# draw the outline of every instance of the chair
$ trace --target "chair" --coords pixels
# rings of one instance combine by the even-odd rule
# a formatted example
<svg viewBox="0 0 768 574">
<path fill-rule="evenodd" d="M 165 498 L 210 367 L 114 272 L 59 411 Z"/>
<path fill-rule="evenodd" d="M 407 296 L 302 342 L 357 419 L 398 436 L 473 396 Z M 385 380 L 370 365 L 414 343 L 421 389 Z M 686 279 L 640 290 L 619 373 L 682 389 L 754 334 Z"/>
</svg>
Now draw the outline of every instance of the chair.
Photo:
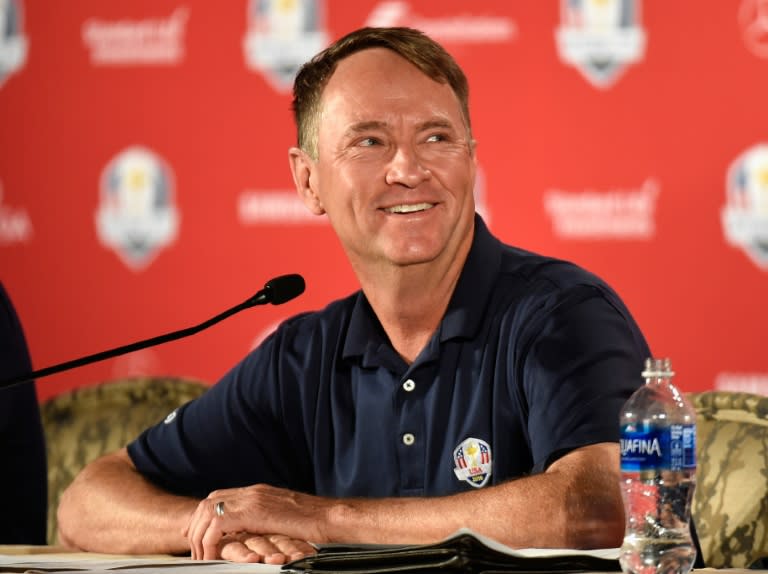
<svg viewBox="0 0 768 574">
<path fill-rule="evenodd" d="M 768 397 L 738 392 L 708 391 L 689 395 L 697 414 L 697 484 L 694 494 L 692 512 L 706 566 L 716 568 L 747 568 L 768 556 Z"/>
<path fill-rule="evenodd" d="M 174 377 L 131 377 L 65 392 L 43 402 L 40 408 L 46 440 L 48 471 L 48 507 L 47 544 L 57 544 L 56 512 L 61 494 L 83 467 L 99 456 L 123 447 L 146 428 L 160 421 L 175 408 L 201 395 L 209 385 L 194 379 Z"/>
</svg>

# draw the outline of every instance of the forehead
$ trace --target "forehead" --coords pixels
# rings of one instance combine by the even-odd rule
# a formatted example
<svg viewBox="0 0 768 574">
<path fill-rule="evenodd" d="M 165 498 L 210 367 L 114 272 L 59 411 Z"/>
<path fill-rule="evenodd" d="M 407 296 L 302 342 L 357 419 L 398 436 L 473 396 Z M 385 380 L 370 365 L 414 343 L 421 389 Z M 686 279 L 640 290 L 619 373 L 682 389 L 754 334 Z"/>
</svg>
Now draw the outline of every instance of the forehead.
<svg viewBox="0 0 768 574">
<path fill-rule="evenodd" d="M 373 119 L 386 120 L 388 115 L 394 116 L 437 115 L 453 121 L 461 122 L 461 105 L 449 84 L 435 81 L 401 56 L 386 48 L 371 48 L 356 53 L 340 61 L 323 91 L 321 127 L 327 122 L 336 123 L 341 120 L 360 121 Z"/>
</svg>

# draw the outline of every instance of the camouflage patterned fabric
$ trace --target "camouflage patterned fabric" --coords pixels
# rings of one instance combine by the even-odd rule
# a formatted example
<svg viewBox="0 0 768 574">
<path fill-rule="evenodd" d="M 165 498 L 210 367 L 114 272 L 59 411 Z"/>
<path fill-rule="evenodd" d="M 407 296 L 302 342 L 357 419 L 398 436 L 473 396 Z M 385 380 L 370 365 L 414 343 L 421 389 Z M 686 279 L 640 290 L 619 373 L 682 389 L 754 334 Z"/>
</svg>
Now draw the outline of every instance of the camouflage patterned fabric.
<svg viewBox="0 0 768 574">
<path fill-rule="evenodd" d="M 49 544 L 57 544 L 56 512 L 61 492 L 71 483 L 77 473 L 89 462 L 101 455 L 122 448 L 146 428 L 162 420 L 176 407 L 202 394 L 209 387 L 205 383 L 191 379 L 172 377 L 136 377 L 103 383 L 95 386 L 79 388 L 54 397 L 41 404 L 41 414 L 46 437 L 48 468 L 48 509 L 47 540 Z"/>
<path fill-rule="evenodd" d="M 697 446 L 698 466 L 692 513 L 707 567 L 720 568 L 744 568 L 768 556 L 768 397 L 736 392 L 711 391 L 688 395 L 697 411 Z"/>
</svg>

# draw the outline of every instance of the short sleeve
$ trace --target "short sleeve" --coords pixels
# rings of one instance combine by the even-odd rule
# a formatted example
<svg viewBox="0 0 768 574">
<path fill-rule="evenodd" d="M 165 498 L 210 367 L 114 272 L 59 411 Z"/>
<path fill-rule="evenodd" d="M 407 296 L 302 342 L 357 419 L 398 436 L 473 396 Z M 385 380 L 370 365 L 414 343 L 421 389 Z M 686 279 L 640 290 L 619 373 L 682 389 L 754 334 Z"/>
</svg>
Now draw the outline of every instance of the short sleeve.
<svg viewBox="0 0 768 574">
<path fill-rule="evenodd" d="M 602 442 L 619 442 L 619 410 L 635 389 L 642 384 L 641 374 L 643 362 L 650 352 L 635 322 L 616 296 L 598 287 L 580 286 L 552 298 L 535 323 L 531 325 L 528 349 L 524 361 L 523 390 L 528 410 L 528 429 L 534 461 L 534 472 L 542 471 L 566 453 L 579 447 Z"/>
<path fill-rule="evenodd" d="M 168 415 L 164 421 L 144 432 L 128 446 L 128 452 L 138 471 L 151 481 L 173 493 L 205 498 L 212 490 L 264 483 L 305 491 L 310 489 L 312 476 L 307 449 L 300 438 L 300 422 L 284 401 L 283 384 L 291 384 L 281 378 L 279 336 L 273 335 L 201 396 Z M 285 377 L 294 381 L 296 377 Z"/>
</svg>

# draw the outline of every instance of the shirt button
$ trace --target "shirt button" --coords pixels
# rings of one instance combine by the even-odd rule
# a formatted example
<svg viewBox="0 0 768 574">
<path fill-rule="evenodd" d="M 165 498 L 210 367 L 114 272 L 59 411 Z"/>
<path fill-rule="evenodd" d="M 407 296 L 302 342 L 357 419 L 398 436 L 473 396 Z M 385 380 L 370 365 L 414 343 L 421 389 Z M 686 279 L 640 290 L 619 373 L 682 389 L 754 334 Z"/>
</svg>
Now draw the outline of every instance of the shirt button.
<svg viewBox="0 0 768 574">
<path fill-rule="evenodd" d="M 410 446 L 414 444 L 415 440 L 415 436 L 411 433 L 405 433 L 402 437 L 402 441 L 406 446 Z"/>
<path fill-rule="evenodd" d="M 410 392 L 414 390 L 415 388 L 415 383 L 412 379 L 408 379 L 408 380 L 404 382 L 402 386 L 405 391 Z"/>
</svg>

